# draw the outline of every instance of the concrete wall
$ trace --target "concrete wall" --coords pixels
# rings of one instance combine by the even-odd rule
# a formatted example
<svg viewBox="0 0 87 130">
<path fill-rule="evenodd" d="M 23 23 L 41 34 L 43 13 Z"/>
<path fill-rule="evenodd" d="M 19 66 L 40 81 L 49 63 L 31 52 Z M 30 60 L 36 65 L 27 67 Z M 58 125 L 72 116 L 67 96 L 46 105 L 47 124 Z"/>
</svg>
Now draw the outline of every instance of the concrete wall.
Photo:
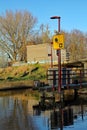
<svg viewBox="0 0 87 130">
<path fill-rule="evenodd" d="M 30 45 L 27 46 L 27 62 L 30 63 L 34 63 L 38 62 L 43 63 L 50 63 L 51 61 L 51 57 L 47 55 L 50 54 L 51 54 L 51 44 L 49 44 L 45 43 L 45 44 Z M 56 54 L 56 50 L 55 50 L 52 48 L 53 62 L 55 63 L 53 64 L 58 63 L 58 56 Z M 61 50 L 61 59 L 62 63 L 65 62 L 66 58 L 66 51 L 65 50 Z"/>
</svg>

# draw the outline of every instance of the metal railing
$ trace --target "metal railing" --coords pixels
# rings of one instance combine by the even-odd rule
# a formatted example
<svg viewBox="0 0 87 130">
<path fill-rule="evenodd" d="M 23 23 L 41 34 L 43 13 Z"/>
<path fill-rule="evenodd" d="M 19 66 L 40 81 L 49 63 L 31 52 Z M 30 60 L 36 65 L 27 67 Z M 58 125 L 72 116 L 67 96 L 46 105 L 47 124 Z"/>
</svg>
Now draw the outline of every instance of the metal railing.
<svg viewBox="0 0 87 130">
<path fill-rule="evenodd" d="M 87 69 L 76 69 L 66 68 L 62 68 L 61 71 L 61 80 L 62 78 L 61 82 L 62 86 L 67 85 L 67 86 L 71 84 L 77 84 L 86 83 L 87 81 Z M 58 74 L 58 68 L 49 68 L 47 72 L 47 78 L 49 85 L 58 86 L 58 79 L 59 81 Z"/>
</svg>

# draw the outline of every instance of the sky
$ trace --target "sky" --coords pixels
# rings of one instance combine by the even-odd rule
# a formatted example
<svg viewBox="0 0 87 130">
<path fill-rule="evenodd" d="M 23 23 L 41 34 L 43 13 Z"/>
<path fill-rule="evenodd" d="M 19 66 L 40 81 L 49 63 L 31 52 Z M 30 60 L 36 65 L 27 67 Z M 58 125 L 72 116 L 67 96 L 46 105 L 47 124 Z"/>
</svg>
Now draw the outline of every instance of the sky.
<svg viewBox="0 0 87 130">
<path fill-rule="evenodd" d="M 55 16 L 59 16 L 61 17 L 60 24 L 60 30 L 71 31 L 74 29 L 77 29 L 85 33 L 86 31 L 87 33 L 87 0 L 0 0 L 0 15 L 2 15 L 7 10 L 15 11 L 19 10 L 22 11 L 26 10 L 30 12 L 35 17 L 38 19 L 37 27 L 42 24 L 49 25 L 50 31 L 52 30 L 53 31 L 58 29 L 58 23 L 57 19 L 50 19 L 50 17 Z"/>
</svg>

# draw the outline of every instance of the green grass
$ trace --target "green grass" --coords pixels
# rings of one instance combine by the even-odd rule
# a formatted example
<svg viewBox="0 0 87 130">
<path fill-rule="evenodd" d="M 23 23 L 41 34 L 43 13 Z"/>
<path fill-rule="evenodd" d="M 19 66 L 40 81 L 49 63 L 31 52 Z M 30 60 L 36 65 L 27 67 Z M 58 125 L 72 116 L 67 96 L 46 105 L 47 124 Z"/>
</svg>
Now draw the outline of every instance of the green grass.
<svg viewBox="0 0 87 130">
<path fill-rule="evenodd" d="M 14 67 L 0 68 L 0 78 L 1 82 L 3 80 L 11 81 L 22 80 L 45 80 L 46 79 L 46 75 L 47 67 L 46 65 L 36 64 L 32 65 L 20 66 Z"/>
</svg>

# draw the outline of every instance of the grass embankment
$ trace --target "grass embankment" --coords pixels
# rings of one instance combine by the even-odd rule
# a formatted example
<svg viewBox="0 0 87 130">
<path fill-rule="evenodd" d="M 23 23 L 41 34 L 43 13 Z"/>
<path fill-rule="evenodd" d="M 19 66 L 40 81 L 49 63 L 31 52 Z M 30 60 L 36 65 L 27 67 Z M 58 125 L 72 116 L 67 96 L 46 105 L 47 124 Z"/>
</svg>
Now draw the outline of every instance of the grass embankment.
<svg viewBox="0 0 87 130">
<path fill-rule="evenodd" d="M 10 86 L 11 84 L 14 85 L 14 83 L 18 85 L 24 85 L 22 84 L 28 85 L 26 84 L 30 85 L 29 84 L 31 85 L 32 84 L 34 80 L 46 81 L 46 72 L 48 67 L 47 65 L 33 64 L 35 65 L 31 65 L 17 66 L 2 68 L 0 68 L 0 86 L 2 86 L 4 82 L 5 85 L 5 83 L 8 84 L 9 87 L 9 83 L 10 81 Z"/>
</svg>

